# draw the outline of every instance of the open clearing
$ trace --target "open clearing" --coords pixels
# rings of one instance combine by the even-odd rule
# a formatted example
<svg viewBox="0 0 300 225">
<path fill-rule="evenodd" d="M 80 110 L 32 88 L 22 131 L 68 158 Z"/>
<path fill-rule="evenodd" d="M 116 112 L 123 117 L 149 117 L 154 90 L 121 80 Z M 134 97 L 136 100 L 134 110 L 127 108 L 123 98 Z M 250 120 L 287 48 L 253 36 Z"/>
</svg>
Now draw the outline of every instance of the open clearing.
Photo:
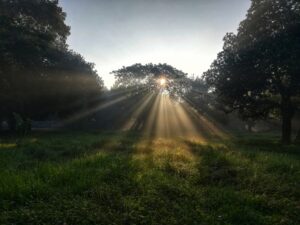
<svg viewBox="0 0 300 225">
<path fill-rule="evenodd" d="M 193 224 L 197 225 L 231 224 L 244 225 L 273 224 L 300 225 L 299 217 L 300 207 L 300 146 L 283 147 L 277 143 L 278 137 L 264 136 L 241 136 L 232 140 L 180 138 L 173 139 L 144 137 L 131 132 L 101 132 L 79 133 L 58 132 L 56 133 L 34 133 L 22 139 L 10 137 L 1 138 L 0 147 L 0 224 L 6 225 L 21 224 L 39 225 L 46 224 L 86 225 L 101 224 Z"/>
</svg>

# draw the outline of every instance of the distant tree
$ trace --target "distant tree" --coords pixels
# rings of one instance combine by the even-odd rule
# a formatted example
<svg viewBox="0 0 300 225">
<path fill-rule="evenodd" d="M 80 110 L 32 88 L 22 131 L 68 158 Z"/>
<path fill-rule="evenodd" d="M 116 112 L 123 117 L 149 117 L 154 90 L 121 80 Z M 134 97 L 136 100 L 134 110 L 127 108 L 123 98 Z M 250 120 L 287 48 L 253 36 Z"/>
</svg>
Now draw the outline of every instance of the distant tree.
<svg viewBox="0 0 300 225">
<path fill-rule="evenodd" d="M 118 70 L 112 72 L 116 79 L 114 87 L 115 89 L 120 88 L 124 88 L 140 92 L 143 91 L 157 91 L 164 90 L 168 91 L 171 96 L 176 97 L 180 97 L 184 95 L 188 91 L 190 87 L 190 81 L 187 76 L 187 74 L 169 65 L 165 64 L 148 64 L 144 65 L 140 64 L 134 64 L 134 65 L 122 68 Z"/>
<path fill-rule="evenodd" d="M 209 92 L 209 85 L 201 78 L 190 79 L 190 88 L 184 98 L 188 102 L 194 107 L 202 111 L 203 113 L 209 111 L 210 106 L 213 100 L 212 97 L 213 97 Z"/>
<path fill-rule="evenodd" d="M 64 23 L 66 15 L 58 5 L 58 0 L 0 0 L 0 117 L 11 118 L 14 112 L 26 117 L 44 117 L 50 114 L 59 114 L 74 110 L 85 101 L 89 101 L 92 95 L 96 95 L 100 93 L 103 86 L 103 82 L 98 76 L 92 64 L 86 62 L 83 57 L 69 50 L 66 41 L 71 29 Z"/>
<path fill-rule="evenodd" d="M 211 85 L 217 96 L 219 101 L 224 104 L 226 110 L 229 111 L 237 110 L 244 119 L 253 118 L 258 119 L 270 116 L 275 117 L 280 115 L 282 122 L 282 142 L 288 145 L 291 141 L 291 122 L 299 103 L 300 87 L 300 2 L 296 0 L 252 0 L 252 5 L 248 11 L 247 18 L 241 22 L 237 34 L 230 33 L 225 36 L 223 51 L 219 53 L 217 58 L 212 64 L 210 69 L 204 74 L 207 82 Z"/>
</svg>

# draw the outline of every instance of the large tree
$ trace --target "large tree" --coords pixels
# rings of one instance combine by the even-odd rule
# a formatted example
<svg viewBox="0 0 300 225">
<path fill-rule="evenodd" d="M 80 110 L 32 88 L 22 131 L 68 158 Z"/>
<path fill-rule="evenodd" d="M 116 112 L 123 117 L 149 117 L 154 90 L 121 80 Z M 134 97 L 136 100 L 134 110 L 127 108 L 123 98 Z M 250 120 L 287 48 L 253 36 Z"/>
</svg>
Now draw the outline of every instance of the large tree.
<svg viewBox="0 0 300 225">
<path fill-rule="evenodd" d="M 114 88 L 123 88 L 131 90 L 136 92 L 159 91 L 163 90 L 168 92 L 172 97 L 182 97 L 190 88 L 190 80 L 187 76 L 187 74 L 167 64 L 151 64 L 144 64 L 146 65 L 139 64 L 135 64 L 131 66 L 121 68 L 121 69 L 112 72 L 116 79 L 115 83 Z"/>
<path fill-rule="evenodd" d="M 227 34 L 224 39 L 224 44 L 223 51 L 219 53 L 217 58 L 205 74 L 207 82 L 212 86 L 216 93 L 220 102 L 224 104 L 227 110 L 237 110 L 245 118 L 265 118 L 269 116 L 280 116 L 282 123 L 282 139 L 283 143 L 287 144 L 291 142 L 291 121 L 299 105 L 300 85 L 300 2 L 297 0 L 253 0 L 245 20 L 241 22 L 237 34 Z"/>
<path fill-rule="evenodd" d="M 31 118 L 44 117 L 50 114 L 63 114 L 73 110 L 88 102 L 91 97 L 99 94 L 103 85 L 102 81 L 98 76 L 91 63 L 87 63 L 82 56 L 69 50 L 66 41 L 71 29 L 65 24 L 65 19 L 66 15 L 58 4 L 58 0 L 0 0 L 0 104 L 1 110 L 0 117 L 9 117 L 15 112 Z"/>
</svg>

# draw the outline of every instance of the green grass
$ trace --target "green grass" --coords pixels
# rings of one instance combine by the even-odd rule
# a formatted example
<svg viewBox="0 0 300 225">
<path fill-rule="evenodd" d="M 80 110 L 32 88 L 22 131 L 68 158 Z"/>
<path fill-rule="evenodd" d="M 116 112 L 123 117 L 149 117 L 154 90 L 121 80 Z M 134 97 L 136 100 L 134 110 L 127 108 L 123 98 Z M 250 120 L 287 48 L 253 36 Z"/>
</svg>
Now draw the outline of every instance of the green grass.
<svg viewBox="0 0 300 225">
<path fill-rule="evenodd" d="M 147 139 L 132 133 L 36 133 L 20 140 L 11 137 L 1 138 L 0 147 L 0 225 L 26 224 L 35 225 L 51 224 L 56 225 L 131 224 L 156 224 L 205 225 L 224 224 L 249 225 L 270 224 L 295 225 L 300 223 L 300 146 L 283 147 L 276 142 L 277 137 L 265 136 L 241 136 L 231 141 L 222 141 L 212 140 L 204 142 L 179 138 L 174 140 L 159 139 L 155 140 Z"/>
</svg>

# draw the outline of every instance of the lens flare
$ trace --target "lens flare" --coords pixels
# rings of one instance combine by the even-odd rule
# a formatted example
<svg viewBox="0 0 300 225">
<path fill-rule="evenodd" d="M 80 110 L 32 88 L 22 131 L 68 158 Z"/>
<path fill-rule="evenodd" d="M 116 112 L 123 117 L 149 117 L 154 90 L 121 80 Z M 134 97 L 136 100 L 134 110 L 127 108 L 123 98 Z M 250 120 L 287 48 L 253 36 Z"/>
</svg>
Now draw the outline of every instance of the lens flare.
<svg viewBox="0 0 300 225">
<path fill-rule="evenodd" d="M 162 86 L 162 87 L 166 85 L 166 81 L 167 82 L 165 78 L 160 78 L 159 81 L 160 86 Z"/>
</svg>

